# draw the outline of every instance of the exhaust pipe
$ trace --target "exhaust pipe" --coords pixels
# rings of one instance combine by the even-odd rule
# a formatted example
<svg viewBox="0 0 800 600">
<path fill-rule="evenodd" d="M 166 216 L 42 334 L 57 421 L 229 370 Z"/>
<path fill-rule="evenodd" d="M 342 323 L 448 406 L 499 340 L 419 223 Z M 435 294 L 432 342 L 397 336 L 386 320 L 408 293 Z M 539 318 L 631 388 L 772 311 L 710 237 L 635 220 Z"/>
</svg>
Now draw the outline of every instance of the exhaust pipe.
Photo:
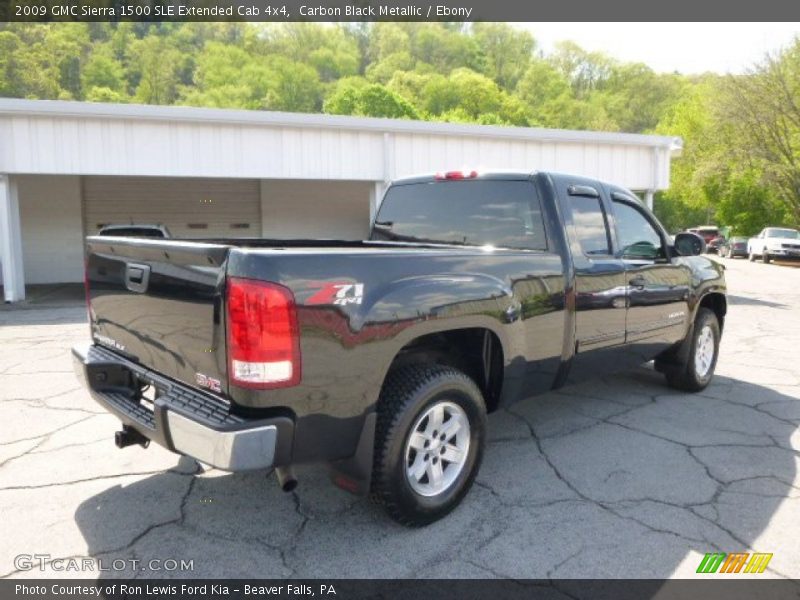
<svg viewBox="0 0 800 600">
<path fill-rule="evenodd" d="M 275 468 L 276 477 L 280 488 L 286 493 L 293 491 L 297 486 L 298 482 L 291 467 L 292 466 L 282 467 L 279 466 Z"/>
<path fill-rule="evenodd" d="M 137 444 L 144 448 L 149 447 L 150 440 L 139 432 L 128 425 L 123 425 L 122 430 L 115 432 L 114 440 L 117 447 L 121 449 L 133 445 Z"/>
</svg>

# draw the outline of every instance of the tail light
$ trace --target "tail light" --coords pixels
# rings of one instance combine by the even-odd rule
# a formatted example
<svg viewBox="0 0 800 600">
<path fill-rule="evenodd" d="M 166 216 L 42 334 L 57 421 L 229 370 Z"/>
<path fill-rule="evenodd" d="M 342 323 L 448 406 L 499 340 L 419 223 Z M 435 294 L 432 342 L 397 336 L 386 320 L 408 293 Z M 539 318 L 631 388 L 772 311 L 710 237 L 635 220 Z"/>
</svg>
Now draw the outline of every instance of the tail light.
<svg viewBox="0 0 800 600">
<path fill-rule="evenodd" d="M 227 288 L 227 327 L 229 374 L 231 384 L 244 388 L 265 389 L 294 386 L 299 383 L 301 374 L 299 338 L 295 301 L 291 291 L 281 285 L 238 278 L 229 278 Z"/>
<path fill-rule="evenodd" d="M 89 264 L 88 259 L 85 262 L 84 277 L 85 299 L 87 314 L 88 321 L 90 328 L 90 332 L 91 334 L 93 318 L 90 289 L 89 274 Z"/>
</svg>

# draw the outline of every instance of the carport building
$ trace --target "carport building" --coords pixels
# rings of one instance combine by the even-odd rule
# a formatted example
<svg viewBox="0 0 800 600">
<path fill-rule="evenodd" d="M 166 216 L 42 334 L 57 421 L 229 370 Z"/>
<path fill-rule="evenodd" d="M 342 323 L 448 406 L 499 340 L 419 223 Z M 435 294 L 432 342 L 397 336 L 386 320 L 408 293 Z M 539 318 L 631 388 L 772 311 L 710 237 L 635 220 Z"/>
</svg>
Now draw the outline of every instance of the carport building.
<svg viewBox="0 0 800 600">
<path fill-rule="evenodd" d="M 6 303 L 23 300 L 26 284 L 81 282 L 83 275 L 83 238 L 109 223 L 159 223 L 168 226 L 176 237 L 364 238 L 388 182 L 397 177 L 461 168 L 485 170 L 553 170 L 601 178 L 640 192 L 651 207 L 654 192 L 668 187 L 670 158 L 680 151 L 680 139 L 662 136 L 454 124 L 340 116 L 175 107 L 0 99 L 0 281 Z"/>
</svg>

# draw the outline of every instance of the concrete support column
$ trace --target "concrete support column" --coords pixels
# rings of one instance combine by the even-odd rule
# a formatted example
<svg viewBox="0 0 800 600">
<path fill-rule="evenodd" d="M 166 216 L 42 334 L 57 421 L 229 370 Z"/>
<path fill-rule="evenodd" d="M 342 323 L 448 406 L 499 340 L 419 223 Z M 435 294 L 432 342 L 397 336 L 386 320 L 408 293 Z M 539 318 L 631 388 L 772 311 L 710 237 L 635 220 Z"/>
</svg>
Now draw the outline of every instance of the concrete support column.
<svg viewBox="0 0 800 600">
<path fill-rule="evenodd" d="M 19 204 L 17 189 L 16 183 L 6 175 L 0 175 L 0 257 L 2 261 L 2 273 L 3 279 L 4 301 L 8 303 L 24 300 L 25 296 L 25 289 Z"/>
<path fill-rule="evenodd" d="M 651 210 L 653 210 L 653 206 L 654 192 L 653 190 L 646 190 L 645 193 L 645 203 L 647 207 Z"/>
</svg>

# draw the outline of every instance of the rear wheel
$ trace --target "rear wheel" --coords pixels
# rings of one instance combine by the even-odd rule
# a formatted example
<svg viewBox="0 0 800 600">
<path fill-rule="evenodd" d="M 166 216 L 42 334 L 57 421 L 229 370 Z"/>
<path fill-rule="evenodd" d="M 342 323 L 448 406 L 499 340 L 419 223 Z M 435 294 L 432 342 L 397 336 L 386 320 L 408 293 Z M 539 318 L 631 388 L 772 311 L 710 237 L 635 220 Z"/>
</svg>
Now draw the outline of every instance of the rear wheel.
<svg viewBox="0 0 800 600">
<path fill-rule="evenodd" d="M 748 256 L 748 258 L 750 262 L 754 262 L 756 257 L 753 251 L 749 251 Z"/>
<path fill-rule="evenodd" d="M 456 507 L 470 489 L 480 465 L 485 445 L 486 411 L 481 392 L 469 377 L 456 369 L 444 366 L 412 365 L 397 370 L 388 376 L 379 401 L 372 483 L 372 497 L 382 504 L 393 519 L 407 526 L 423 526 L 442 518 Z"/>
<path fill-rule="evenodd" d="M 685 360 L 666 373 L 667 382 L 672 387 L 687 391 L 695 392 L 703 390 L 710 382 L 713 377 L 718 355 L 721 334 L 718 320 L 714 312 L 706 308 L 700 308 L 694 326 L 689 351 Z"/>
</svg>

